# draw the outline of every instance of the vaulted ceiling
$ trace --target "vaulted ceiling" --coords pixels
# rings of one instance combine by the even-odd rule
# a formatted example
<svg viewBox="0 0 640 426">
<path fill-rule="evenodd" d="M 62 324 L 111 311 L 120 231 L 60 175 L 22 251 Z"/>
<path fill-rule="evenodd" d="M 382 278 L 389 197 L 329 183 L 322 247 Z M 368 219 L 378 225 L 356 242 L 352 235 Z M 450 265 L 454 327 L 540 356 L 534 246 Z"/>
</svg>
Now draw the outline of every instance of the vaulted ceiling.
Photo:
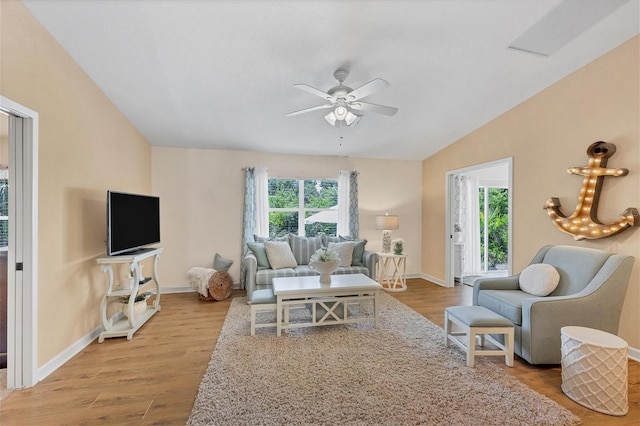
<svg viewBox="0 0 640 426">
<path fill-rule="evenodd" d="M 564 3 L 560 0 L 290 1 L 121 0 L 117 1 L 23 0 L 24 4 L 152 145 L 323 155 L 422 160 L 639 33 L 640 11 L 639 0 L 628 0 L 548 57 L 507 48 L 517 38 Z M 368 113 L 353 127 L 333 127 L 324 120 L 325 109 L 290 118 L 285 113 L 325 103 L 321 98 L 293 87 L 301 82 L 324 91 L 336 85 L 333 72 L 342 67 L 351 72 L 344 83 L 354 89 L 378 77 L 391 85 L 363 100 L 400 109 L 394 117 Z M 594 0 L 579 0 L 586 9 Z"/>
</svg>

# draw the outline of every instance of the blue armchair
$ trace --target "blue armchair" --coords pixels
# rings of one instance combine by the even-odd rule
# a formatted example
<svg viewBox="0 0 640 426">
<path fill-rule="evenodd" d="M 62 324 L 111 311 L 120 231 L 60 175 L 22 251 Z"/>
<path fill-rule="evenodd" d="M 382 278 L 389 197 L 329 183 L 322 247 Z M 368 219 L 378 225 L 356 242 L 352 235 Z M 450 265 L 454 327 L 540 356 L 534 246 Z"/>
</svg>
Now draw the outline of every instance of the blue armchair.
<svg viewBox="0 0 640 426">
<path fill-rule="evenodd" d="M 519 275 L 501 278 L 492 278 L 477 280 L 474 285 L 473 304 L 485 307 L 511 320 L 515 326 L 515 353 L 531 364 L 559 364 L 561 360 L 561 336 L 560 329 L 564 326 L 582 326 L 601 330 L 617 335 L 620 316 L 635 257 L 614 254 L 609 252 L 579 247 L 558 245 L 542 247 L 530 264 L 543 263 L 553 265 L 560 274 L 559 284 L 552 293 L 544 297 L 537 297 L 519 290 Z"/>
</svg>

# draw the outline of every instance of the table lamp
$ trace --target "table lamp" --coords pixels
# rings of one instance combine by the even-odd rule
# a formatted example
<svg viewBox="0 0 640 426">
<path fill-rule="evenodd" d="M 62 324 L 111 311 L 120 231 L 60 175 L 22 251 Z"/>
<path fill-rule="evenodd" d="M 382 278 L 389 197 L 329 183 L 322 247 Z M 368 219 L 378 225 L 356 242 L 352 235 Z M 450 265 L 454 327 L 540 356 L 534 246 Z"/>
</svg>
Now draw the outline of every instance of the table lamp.
<svg viewBox="0 0 640 426">
<path fill-rule="evenodd" d="M 389 253 L 391 250 L 391 231 L 399 229 L 399 215 L 392 215 L 386 214 L 376 216 L 376 230 L 383 230 L 382 251 L 384 253 Z"/>
</svg>

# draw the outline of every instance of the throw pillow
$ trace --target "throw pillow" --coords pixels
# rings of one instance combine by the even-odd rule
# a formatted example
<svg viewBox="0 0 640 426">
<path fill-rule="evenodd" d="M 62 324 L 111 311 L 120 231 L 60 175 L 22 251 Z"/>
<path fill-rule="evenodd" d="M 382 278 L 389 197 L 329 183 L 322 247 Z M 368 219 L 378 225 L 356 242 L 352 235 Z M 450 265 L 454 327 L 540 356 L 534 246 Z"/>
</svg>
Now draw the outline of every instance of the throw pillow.
<svg viewBox="0 0 640 426">
<path fill-rule="evenodd" d="M 330 242 L 327 249 L 335 251 L 338 255 L 339 259 L 339 266 L 344 267 L 348 267 L 352 265 L 352 259 L 354 250 L 355 242 L 350 241 L 348 242 L 344 242 L 336 243 Z"/>
<path fill-rule="evenodd" d="M 332 242 L 341 242 L 340 238 L 337 236 L 329 236 L 325 234 L 322 235 L 323 241 L 323 245 L 328 248 L 328 244 Z"/>
<path fill-rule="evenodd" d="M 222 271 L 227 272 L 232 265 L 233 264 L 233 260 L 227 259 L 221 256 L 217 253 L 216 253 L 214 257 L 213 266 L 214 269 L 218 271 Z"/>
<path fill-rule="evenodd" d="M 365 246 L 367 242 L 367 239 L 361 240 L 352 239 L 352 238 L 348 236 L 339 236 L 340 241 L 351 241 L 355 242 L 354 250 L 352 258 L 352 266 L 366 266 L 364 262 L 363 256 L 365 251 Z"/>
<path fill-rule="evenodd" d="M 264 244 L 268 259 L 272 269 L 294 268 L 298 266 L 295 259 L 288 242 L 265 241 Z"/>
<path fill-rule="evenodd" d="M 290 247 L 293 254 L 298 265 L 308 265 L 311 256 L 324 244 L 321 236 L 311 237 L 301 237 L 290 233 L 289 237 Z"/>
<path fill-rule="evenodd" d="M 265 243 L 249 242 L 247 244 L 250 249 L 253 253 L 257 260 L 257 264 L 259 268 L 271 268 L 266 252 L 264 244 Z"/>
<path fill-rule="evenodd" d="M 272 237 L 262 237 L 255 234 L 254 235 L 254 240 L 255 242 L 276 241 L 288 241 L 289 236 L 286 233 L 284 236 Z"/>
<path fill-rule="evenodd" d="M 537 296 L 546 296 L 553 292 L 559 283 L 560 276 L 557 270 L 552 265 L 541 263 L 527 266 L 521 273 L 519 279 L 519 286 L 522 291 Z"/>
</svg>

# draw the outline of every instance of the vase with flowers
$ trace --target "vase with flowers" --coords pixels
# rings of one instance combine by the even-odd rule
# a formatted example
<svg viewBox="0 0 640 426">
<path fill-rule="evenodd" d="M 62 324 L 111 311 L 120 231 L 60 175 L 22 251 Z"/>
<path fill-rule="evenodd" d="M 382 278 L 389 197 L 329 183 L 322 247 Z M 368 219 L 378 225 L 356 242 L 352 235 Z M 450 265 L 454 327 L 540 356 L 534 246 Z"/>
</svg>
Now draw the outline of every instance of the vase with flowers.
<svg viewBox="0 0 640 426">
<path fill-rule="evenodd" d="M 393 249 L 394 253 L 394 254 L 399 255 L 403 254 L 404 248 L 404 240 L 400 238 L 395 238 L 397 239 L 392 240 L 391 245 Z"/>
<path fill-rule="evenodd" d="M 338 254 L 333 250 L 331 250 L 324 246 L 322 246 L 311 256 L 310 260 L 309 267 L 320 274 L 320 283 L 325 284 L 331 283 L 331 273 L 337 269 L 339 262 Z"/>
</svg>

